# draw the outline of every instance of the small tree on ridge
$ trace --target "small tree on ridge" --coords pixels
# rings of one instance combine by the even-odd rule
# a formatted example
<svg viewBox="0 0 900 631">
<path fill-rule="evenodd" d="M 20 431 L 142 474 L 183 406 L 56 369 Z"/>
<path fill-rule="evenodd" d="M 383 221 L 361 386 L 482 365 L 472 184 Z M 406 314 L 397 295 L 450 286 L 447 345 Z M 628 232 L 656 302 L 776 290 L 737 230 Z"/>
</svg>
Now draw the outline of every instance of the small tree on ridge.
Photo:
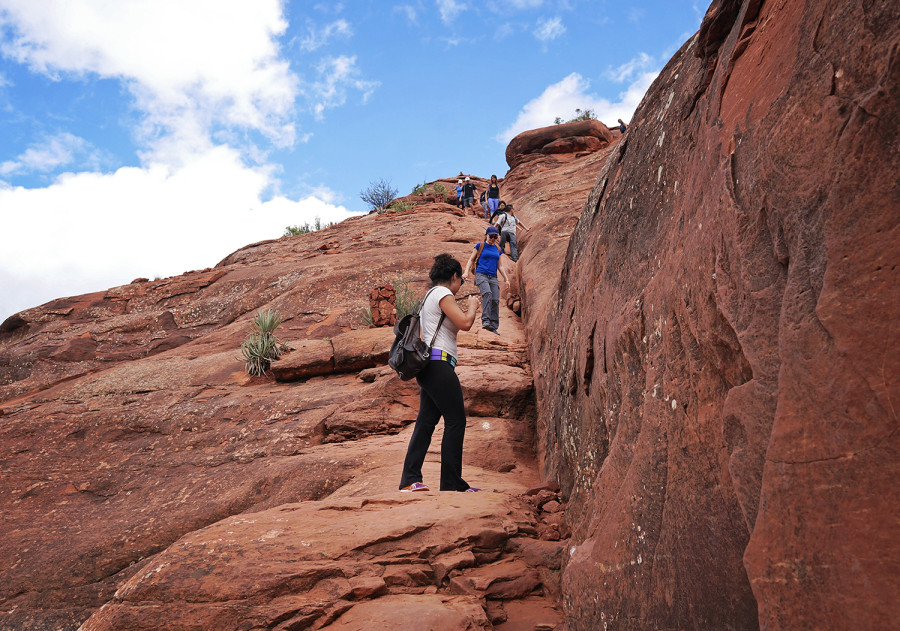
<svg viewBox="0 0 900 631">
<path fill-rule="evenodd" d="M 370 206 L 375 211 L 381 212 L 396 198 L 398 191 L 391 186 L 390 182 L 383 179 L 376 181 L 370 182 L 369 187 L 360 192 L 360 198 Z"/>
</svg>

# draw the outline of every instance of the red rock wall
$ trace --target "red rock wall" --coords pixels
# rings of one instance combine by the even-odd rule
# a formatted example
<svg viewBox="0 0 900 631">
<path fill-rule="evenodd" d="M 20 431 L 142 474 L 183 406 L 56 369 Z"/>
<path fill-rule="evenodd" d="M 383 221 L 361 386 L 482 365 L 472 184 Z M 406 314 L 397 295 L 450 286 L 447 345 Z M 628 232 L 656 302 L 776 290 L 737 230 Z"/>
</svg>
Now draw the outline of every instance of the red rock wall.
<svg viewBox="0 0 900 631">
<path fill-rule="evenodd" d="M 898 81 L 900 77 L 900 5 L 895 2 L 746 2 L 714 2 L 700 31 L 672 59 L 649 91 L 597 180 L 571 238 L 559 281 L 539 282 L 549 269 L 526 240 L 521 268 L 539 410 L 538 434 L 543 468 L 569 498 L 569 520 L 574 532 L 562 591 L 572 630 L 656 628 L 739 629 L 887 629 L 900 617 L 900 573 L 897 412 L 900 390 L 897 313 L 900 302 L 900 184 Z"/>
</svg>

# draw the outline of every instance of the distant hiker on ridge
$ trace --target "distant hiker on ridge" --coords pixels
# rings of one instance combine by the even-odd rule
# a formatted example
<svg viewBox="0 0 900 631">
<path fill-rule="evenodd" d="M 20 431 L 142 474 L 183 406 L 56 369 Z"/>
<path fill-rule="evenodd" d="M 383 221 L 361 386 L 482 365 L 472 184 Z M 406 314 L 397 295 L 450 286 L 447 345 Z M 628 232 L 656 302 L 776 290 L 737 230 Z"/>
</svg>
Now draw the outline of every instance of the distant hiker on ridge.
<svg viewBox="0 0 900 631">
<path fill-rule="evenodd" d="M 464 209 L 473 207 L 476 190 L 475 184 L 471 182 L 469 177 L 466 175 L 463 187 L 463 207 Z M 472 213 L 477 215 L 473 208 Z"/>
<path fill-rule="evenodd" d="M 491 214 L 486 213 L 485 218 L 487 220 L 496 213 L 499 205 L 500 197 L 500 188 L 497 177 L 496 175 L 492 175 L 487 189 L 488 205 Z"/>
</svg>

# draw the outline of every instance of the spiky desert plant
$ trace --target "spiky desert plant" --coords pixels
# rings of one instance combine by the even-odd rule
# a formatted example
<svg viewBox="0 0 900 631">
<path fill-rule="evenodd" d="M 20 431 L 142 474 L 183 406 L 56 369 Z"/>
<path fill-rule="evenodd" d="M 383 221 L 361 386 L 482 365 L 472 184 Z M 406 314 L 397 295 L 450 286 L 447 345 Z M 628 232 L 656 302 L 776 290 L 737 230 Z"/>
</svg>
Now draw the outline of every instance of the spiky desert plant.
<svg viewBox="0 0 900 631">
<path fill-rule="evenodd" d="M 362 316 L 364 321 L 369 327 L 374 328 L 375 326 L 374 317 L 372 313 L 371 306 L 367 306 L 364 310 Z"/>
<path fill-rule="evenodd" d="M 267 309 L 268 310 L 258 312 L 251 325 L 253 331 L 259 334 L 266 334 L 274 336 L 274 332 L 282 322 L 282 318 L 280 314 L 277 310 Z"/>
<path fill-rule="evenodd" d="M 395 307 L 398 320 L 414 312 L 418 302 L 415 294 L 410 287 L 408 280 L 401 278 L 394 281 L 393 286 L 395 290 Z"/>
<path fill-rule="evenodd" d="M 279 311 L 268 309 L 264 311 L 259 311 L 251 324 L 252 331 L 245 342 L 241 346 L 242 356 L 249 374 L 259 376 L 264 375 L 271 366 L 271 361 L 279 358 L 284 351 L 290 349 L 287 345 L 279 343 L 274 333 L 277 328 L 283 322 Z"/>
</svg>

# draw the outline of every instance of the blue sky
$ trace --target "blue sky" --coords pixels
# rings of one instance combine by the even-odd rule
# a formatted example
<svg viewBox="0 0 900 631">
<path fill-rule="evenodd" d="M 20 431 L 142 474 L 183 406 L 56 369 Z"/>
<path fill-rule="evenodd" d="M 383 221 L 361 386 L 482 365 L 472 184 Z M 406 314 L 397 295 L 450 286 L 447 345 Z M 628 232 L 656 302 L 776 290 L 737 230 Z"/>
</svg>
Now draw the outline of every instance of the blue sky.
<svg viewBox="0 0 900 631">
<path fill-rule="evenodd" d="M 0 0 L 0 318 L 55 298 L 123 285 L 138 277 L 163 277 L 212 266 L 242 245 L 281 235 L 285 227 L 314 220 L 336 221 L 367 210 L 358 193 L 379 177 L 390 181 L 402 196 L 419 183 L 464 172 L 505 175 L 505 145 L 517 133 L 575 116 L 575 108 L 592 108 L 608 125 L 629 118 L 658 71 L 699 26 L 708 3 L 688 0 L 608 1 L 550 0 L 439 0 L 312 2 L 265 0 Z"/>
</svg>

